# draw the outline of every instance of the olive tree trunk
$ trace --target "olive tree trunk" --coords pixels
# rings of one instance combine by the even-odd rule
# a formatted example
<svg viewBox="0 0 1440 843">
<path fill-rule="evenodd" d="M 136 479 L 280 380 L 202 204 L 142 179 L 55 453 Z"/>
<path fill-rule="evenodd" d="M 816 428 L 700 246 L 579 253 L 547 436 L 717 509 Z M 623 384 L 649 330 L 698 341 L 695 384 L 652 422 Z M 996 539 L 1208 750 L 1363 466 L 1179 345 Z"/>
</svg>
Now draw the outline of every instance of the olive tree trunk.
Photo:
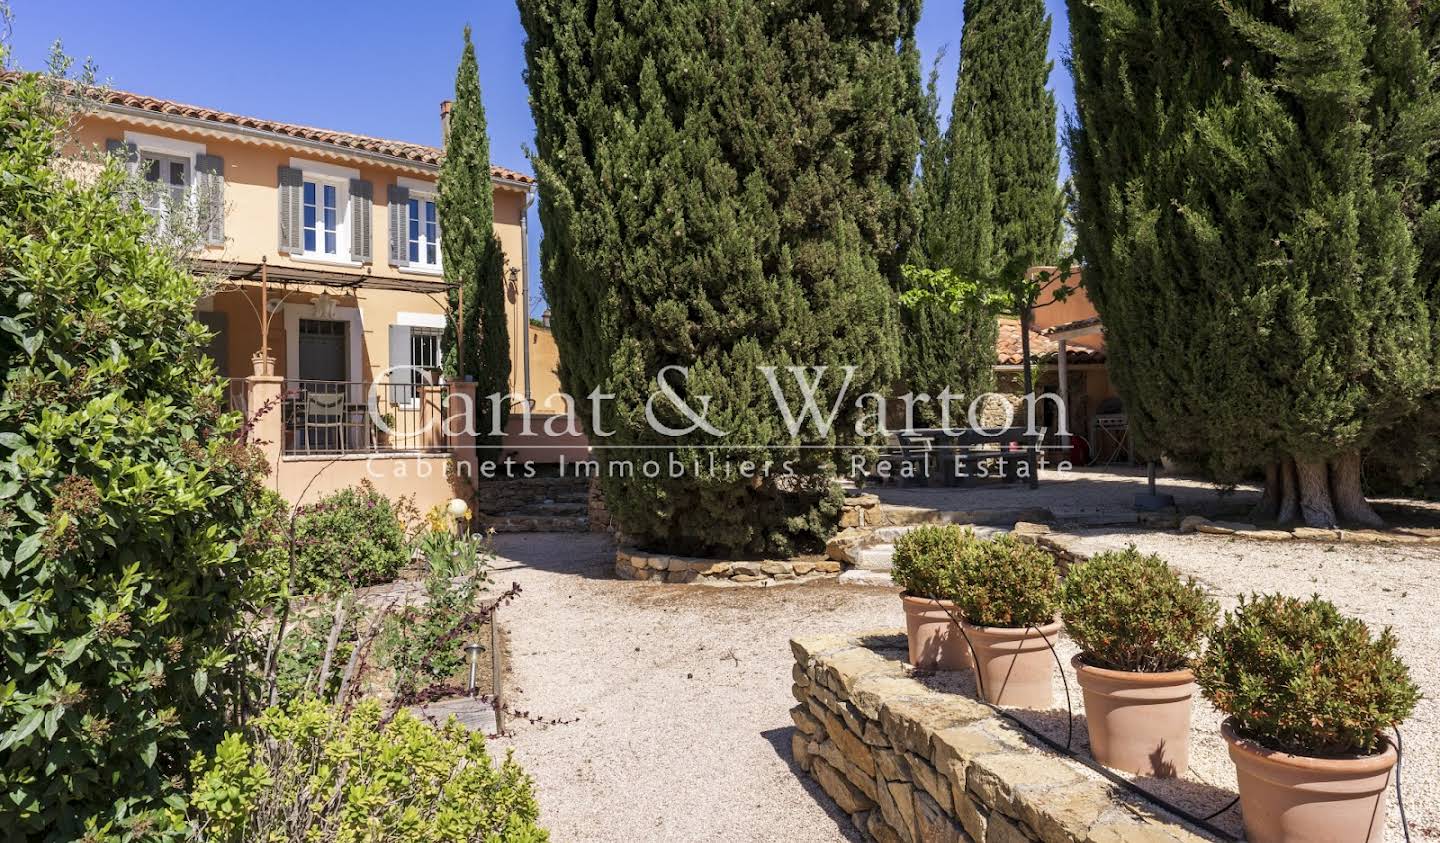
<svg viewBox="0 0 1440 843">
<path fill-rule="evenodd" d="M 1372 528 L 1384 527 L 1384 523 L 1365 498 L 1361 482 L 1361 461 L 1359 452 L 1348 452 L 1328 461 L 1288 458 L 1266 466 L 1263 496 L 1251 513 L 1254 521 L 1274 521 L 1281 525 L 1301 524 L 1312 527 L 1330 529 L 1342 524 Z"/>
</svg>

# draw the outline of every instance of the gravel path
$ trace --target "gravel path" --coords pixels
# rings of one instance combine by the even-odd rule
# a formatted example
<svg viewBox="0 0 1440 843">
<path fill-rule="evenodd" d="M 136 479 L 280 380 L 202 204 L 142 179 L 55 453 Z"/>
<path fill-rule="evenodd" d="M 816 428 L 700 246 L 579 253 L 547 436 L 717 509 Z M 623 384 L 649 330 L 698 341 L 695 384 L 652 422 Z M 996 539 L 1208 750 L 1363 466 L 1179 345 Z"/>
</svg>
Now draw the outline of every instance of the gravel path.
<svg viewBox="0 0 1440 843">
<path fill-rule="evenodd" d="M 502 622 L 510 635 L 513 672 L 506 682 L 512 703 L 539 716 L 579 719 L 566 725 L 519 725 L 513 738 L 503 739 L 536 780 L 543 821 L 556 841 L 858 840 L 845 816 L 789 763 L 791 636 L 901 625 L 893 590 L 821 582 L 766 589 L 677 587 L 613 579 L 613 548 L 604 536 L 524 534 L 497 536 L 498 550 L 512 568 L 496 573 L 500 585 L 519 582 L 525 590 Z M 1228 610 L 1240 591 L 1279 591 L 1300 596 L 1318 593 L 1377 627 L 1394 626 L 1407 663 L 1426 696 L 1406 728 L 1405 794 L 1413 841 L 1440 839 L 1440 638 L 1428 617 L 1440 603 L 1440 581 L 1433 576 L 1440 554 L 1435 547 L 1253 542 L 1227 537 L 1105 529 L 1078 531 L 1087 553 L 1134 543 L 1203 581 Z M 1146 784 L 1205 813 L 1225 804 L 1234 788 L 1234 772 L 1218 734 L 1219 715 L 1200 699 L 1196 708 L 1190 781 Z M 1064 717 L 1040 713 L 1032 721 L 1064 740 Z M 1402 841 L 1392 798 L 1388 841 Z M 1238 813 L 1232 810 L 1216 822 L 1238 831 Z M 1083 747 L 1084 719 L 1076 719 L 1077 740 Z M 1060 648 L 1065 661 L 1073 650 L 1067 639 Z"/>
<path fill-rule="evenodd" d="M 519 582 L 524 590 L 502 621 L 509 633 L 513 670 L 506 692 L 520 691 L 513 703 L 537 716 L 578 718 L 578 722 L 553 726 L 518 725 L 515 737 L 495 744 L 515 747 L 516 757 L 536 780 L 543 822 L 555 841 L 856 841 L 848 819 L 790 763 L 791 653 L 787 642 L 793 635 L 900 625 L 899 603 L 888 590 L 838 585 L 830 581 L 763 589 L 684 587 L 615 580 L 609 540 L 591 535 L 517 534 L 497 536 L 499 554 L 526 567 L 496 572 L 497 583 Z"/>
</svg>

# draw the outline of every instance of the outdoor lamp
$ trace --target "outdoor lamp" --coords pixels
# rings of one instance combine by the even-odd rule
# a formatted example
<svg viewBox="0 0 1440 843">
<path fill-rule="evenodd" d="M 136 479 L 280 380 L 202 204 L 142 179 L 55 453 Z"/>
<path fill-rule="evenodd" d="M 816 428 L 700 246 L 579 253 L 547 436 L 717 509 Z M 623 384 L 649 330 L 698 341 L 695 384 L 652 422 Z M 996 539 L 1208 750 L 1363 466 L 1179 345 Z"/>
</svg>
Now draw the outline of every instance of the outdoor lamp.
<svg viewBox="0 0 1440 843">
<path fill-rule="evenodd" d="M 449 503 L 447 508 L 448 513 L 454 518 L 459 519 L 466 517 L 469 511 L 468 505 L 463 499 L 457 498 L 453 498 Z"/>
<path fill-rule="evenodd" d="M 471 643 L 464 646 L 464 650 L 469 655 L 469 672 L 468 691 L 473 694 L 476 689 L 479 654 L 483 650 L 483 646 L 478 643 Z"/>
</svg>

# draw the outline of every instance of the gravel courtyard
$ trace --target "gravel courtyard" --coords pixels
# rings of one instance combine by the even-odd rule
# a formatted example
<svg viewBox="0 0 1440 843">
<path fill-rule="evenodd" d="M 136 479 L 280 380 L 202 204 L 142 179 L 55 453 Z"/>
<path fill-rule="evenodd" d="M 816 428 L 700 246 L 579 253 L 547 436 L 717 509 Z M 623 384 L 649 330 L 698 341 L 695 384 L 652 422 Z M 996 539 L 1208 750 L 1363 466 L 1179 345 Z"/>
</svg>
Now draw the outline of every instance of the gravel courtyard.
<svg viewBox="0 0 1440 843">
<path fill-rule="evenodd" d="M 684 587 L 620 581 L 611 574 L 613 548 L 604 536 L 518 533 L 496 537 L 503 561 L 497 584 L 520 583 L 524 591 L 502 622 L 509 633 L 513 672 L 506 681 L 512 704 L 540 717 L 578 718 L 564 725 L 515 725 L 515 737 L 502 739 L 537 781 L 543 821 L 556 841 L 747 840 L 826 841 L 857 839 L 846 818 L 789 762 L 791 636 L 901 625 L 899 605 L 892 590 L 821 582 L 768 589 Z M 1440 551 L 1435 547 L 1250 542 L 1229 537 L 1174 534 L 1107 528 L 1075 531 L 1087 553 L 1134 543 L 1201 580 L 1228 609 L 1240 591 L 1279 591 L 1304 597 L 1317 592 L 1375 626 L 1394 625 L 1405 657 L 1426 697 L 1406 727 L 1405 793 L 1413 840 L 1440 840 L 1440 637 L 1429 617 L 1440 604 Z M 1234 789 L 1233 773 L 1217 734 L 1218 714 L 1198 700 L 1193 777 L 1225 790 Z M 1193 804 L 1207 811 L 1219 792 L 1199 787 L 1205 798 Z M 1166 793 L 1183 802 L 1197 790 L 1181 786 Z M 1389 841 L 1401 841 L 1393 801 Z M 1234 810 L 1218 822 L 1238 829 Z M 1063 719 L 1039 717 L 1059 729 Z"/>
</svg>

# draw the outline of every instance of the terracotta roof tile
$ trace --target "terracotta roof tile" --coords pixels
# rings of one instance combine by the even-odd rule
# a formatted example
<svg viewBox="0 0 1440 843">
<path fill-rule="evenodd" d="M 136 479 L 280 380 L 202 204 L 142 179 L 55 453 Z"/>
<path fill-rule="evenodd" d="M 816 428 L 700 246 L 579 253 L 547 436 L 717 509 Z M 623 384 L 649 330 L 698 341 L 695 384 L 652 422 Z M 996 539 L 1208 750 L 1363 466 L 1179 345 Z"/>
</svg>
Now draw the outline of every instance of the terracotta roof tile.
<svg viewBox="0 0 1440 843">
<path fill-rule="evenodd" d="M 1022 365 L 1023 359 L 1020 325 L 1017 319 L 1001 318 L 998 322 L 998 332 L 996 348 L 998 365 Z M 1067 361 L 1072 364 L 1101 363 L 1105 361 L 1105 352 L 1074 342 L 1067 342 Z M 1030 330 L 1030 343 L 1032 359 L 1054 358 L 1059 352 L 1058 341 L 1034 330 Z"/>
<path fill-rule="evenodd" d="M 1098 328 L 1102 323 L 1101 318 L 1098 315 L 1058 324 L 1045 329 L 1041 333 L 1046 336 L 1050 336 L 1059 333 L 1086 328 Z"/>
<path fill-rule="evenodd" d="M 444 156 L 441 148 L 395 140 L 281 122 L 236 114 L 135 93 L 110 89 L 99 89 L 100 100 L 108 105 L 125 107 L 161 115 L 182 117 L 223 125 L 260 131 L 293 138 L 328 144 L 341 148 L 379 154 L 431 166 L 438 166 Z M 536 184 L 534 177 L 515 170 L 491 165 L 492 176 L 526 185 Z"/>
</svg>

